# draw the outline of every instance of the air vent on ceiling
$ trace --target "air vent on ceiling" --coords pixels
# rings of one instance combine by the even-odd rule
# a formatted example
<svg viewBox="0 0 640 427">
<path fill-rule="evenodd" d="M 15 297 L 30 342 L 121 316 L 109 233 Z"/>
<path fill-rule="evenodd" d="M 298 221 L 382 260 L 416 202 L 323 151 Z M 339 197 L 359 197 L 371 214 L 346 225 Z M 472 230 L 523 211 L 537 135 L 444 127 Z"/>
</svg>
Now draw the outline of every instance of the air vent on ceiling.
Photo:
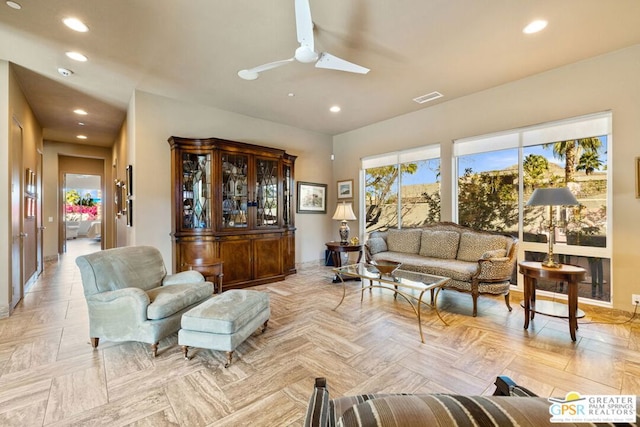
<svg viewBox="0 0 640 427">
<path fill-rule="evenodd" d="M 439 98 L 443 96 L 442 94 L 436 91 L 414 98 L 413 101 L 414 101 L 420 104 L 421 104 L 432 101 Z"/>
</svg>

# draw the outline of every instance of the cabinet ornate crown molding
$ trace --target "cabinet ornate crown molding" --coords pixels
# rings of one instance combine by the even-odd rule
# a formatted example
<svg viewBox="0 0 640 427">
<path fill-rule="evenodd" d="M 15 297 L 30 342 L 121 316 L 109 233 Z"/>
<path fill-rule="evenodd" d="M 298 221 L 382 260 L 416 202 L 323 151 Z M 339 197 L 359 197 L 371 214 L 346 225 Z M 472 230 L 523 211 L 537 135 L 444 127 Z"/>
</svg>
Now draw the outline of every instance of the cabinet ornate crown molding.
<svg viewBox="0 0 640 427">
<path fill-rule="evenodd" d="M 215 138 L 192 139 L 173 136 L 168 139 L 171 148 L 172 206 L 172 247 L 174 272 L 182 271 L 222 259 L 224 267 L 224 289 L 245 287 L 284 279 L 287 275 L 295 273 L 295 230 L 293 213 L 294 197 L 294 165 L 296 157 L 280 149 Z"/>
</svg>

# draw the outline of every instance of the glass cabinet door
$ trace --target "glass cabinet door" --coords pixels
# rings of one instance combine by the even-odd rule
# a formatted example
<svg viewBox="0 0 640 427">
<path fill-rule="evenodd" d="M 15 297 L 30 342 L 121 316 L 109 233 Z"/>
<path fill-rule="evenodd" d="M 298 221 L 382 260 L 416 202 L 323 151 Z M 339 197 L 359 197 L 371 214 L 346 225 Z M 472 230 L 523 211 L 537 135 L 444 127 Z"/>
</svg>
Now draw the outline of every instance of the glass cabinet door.
<svg viewBox="0 0 640 427">
<path fill-rule="evenodd" d="M 279 211 L 278 200 L 278 160 L 260 159 L 259 157 L 256 161 L 256 186 L 255 190 L 256 218 L 256 227 L 274 226 L 278 226 Z"/>
<path fill-rule="evenodd" d="M 205 154 L 183 153 L 182 158 L 182 229 L 211 228 L 211 154 Z"/>
<path fill-rule="evenodd" d="M 222 153 L 222 187 L 221 191 L 222 195 L 222 228 L 244 228 L 248 227 L 248 221 L 247 210 L 249 205 L 248 192 L 248 156 L 239 154 Z"/>
<path fill-rule="evenodd" d="M 290 165 L 285 163 L 283 166 L 283 199 L 284 203 L 283 210 L 283 225 L 288 226 L 293 224 L 292 217 L 292 206 L 293 200 L 292 198 L 293 194 L 292 190 L 293 186 L 293 182 L 292 169 Z"/>
</svg>

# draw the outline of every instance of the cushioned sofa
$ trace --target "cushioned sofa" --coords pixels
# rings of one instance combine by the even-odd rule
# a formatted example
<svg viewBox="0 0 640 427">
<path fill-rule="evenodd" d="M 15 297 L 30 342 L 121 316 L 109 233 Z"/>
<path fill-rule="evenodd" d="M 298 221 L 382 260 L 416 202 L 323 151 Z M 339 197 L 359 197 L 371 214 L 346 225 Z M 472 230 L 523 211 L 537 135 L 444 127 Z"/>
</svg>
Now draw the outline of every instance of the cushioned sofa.
<svg viewBox="0 0 640 427">
<path fill-rule="evenodd" d="M 380 260 L 402 262 L 402 269 L 452 278 L 445 288 L 471 293 L 473 301 L 473 316 L 477 316 L 477 299 L 480 294 L 484 293 L 504 296 L 507 307 L 511 311 L 509 300 L 510 281 L 516 264 L 518 240 L 512 236 L 475 230 L 450 222 L 439 222 L 419 228 L 393 229 L 383 232 L 372 232 L 365 244 L 365 255 L 368 262 Z"/>
<path fill-rule="evenodd" d="M 506 427 L 510 426 L 533 427 L 560 425 L 551 422 L 550 408 L 552 403 L 548 399 L 536 396 L 533 392 L 516 384 L 509 377 L 499 376 L 496 380 L 496 390 L 492 396 L 468 396 L 448 394 L 368 394 L 331 399 L 325 378 L 316 378 L 314 390 L 309 401 L 304 427 L 331 427 L 335 426 L 354 427 L 389 427 L 488 426 Z M 563 425 L 600 426 L 613 424 L 583 422 Z M 636 424 L 624 425 L 636 425 L 638 421 L 639 400 L 636 396 Z"/>
<path fill-rule="evenodd" d="M 96 349 L 100 338 L 112 341 L 137 341 L 151 344 L 153 356 L 157 354 L 158 342 L 165 337 L 180 330 L 181 315 L 212 296 L 214 288 L 212 282 L 206 282 L 202 274 L 196 271 L 186 271 L 171 275 L 167 274 L 161 254 L 156 248 L 148 246 L 130 246 L 101 251 L 78 257 L 76 263 L 80 269 L 85 297 L 88 306 L 89 322 L 89 330 L 92 346 Z"/>
</svg>

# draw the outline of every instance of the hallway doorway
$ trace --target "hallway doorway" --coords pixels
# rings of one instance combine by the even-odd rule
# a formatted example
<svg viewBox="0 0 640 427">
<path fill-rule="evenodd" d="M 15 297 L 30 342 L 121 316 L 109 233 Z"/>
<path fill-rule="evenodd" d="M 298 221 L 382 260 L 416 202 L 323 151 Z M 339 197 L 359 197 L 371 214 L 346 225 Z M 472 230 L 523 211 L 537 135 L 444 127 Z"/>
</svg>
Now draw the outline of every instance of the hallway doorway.
<svg viewBox="0 0 640 427">
<path fill-rule="evenodd" d="M 97 175 L 66 173 L 64 177 L 63 200 L 63 252 L 67 253 L 73 248 L 74 253 L 82 245 L 72 243 L 82 241 L 85 246 L 102 248 L 103 210 L 102 183 L 101 176 Z"/>
</svg>

